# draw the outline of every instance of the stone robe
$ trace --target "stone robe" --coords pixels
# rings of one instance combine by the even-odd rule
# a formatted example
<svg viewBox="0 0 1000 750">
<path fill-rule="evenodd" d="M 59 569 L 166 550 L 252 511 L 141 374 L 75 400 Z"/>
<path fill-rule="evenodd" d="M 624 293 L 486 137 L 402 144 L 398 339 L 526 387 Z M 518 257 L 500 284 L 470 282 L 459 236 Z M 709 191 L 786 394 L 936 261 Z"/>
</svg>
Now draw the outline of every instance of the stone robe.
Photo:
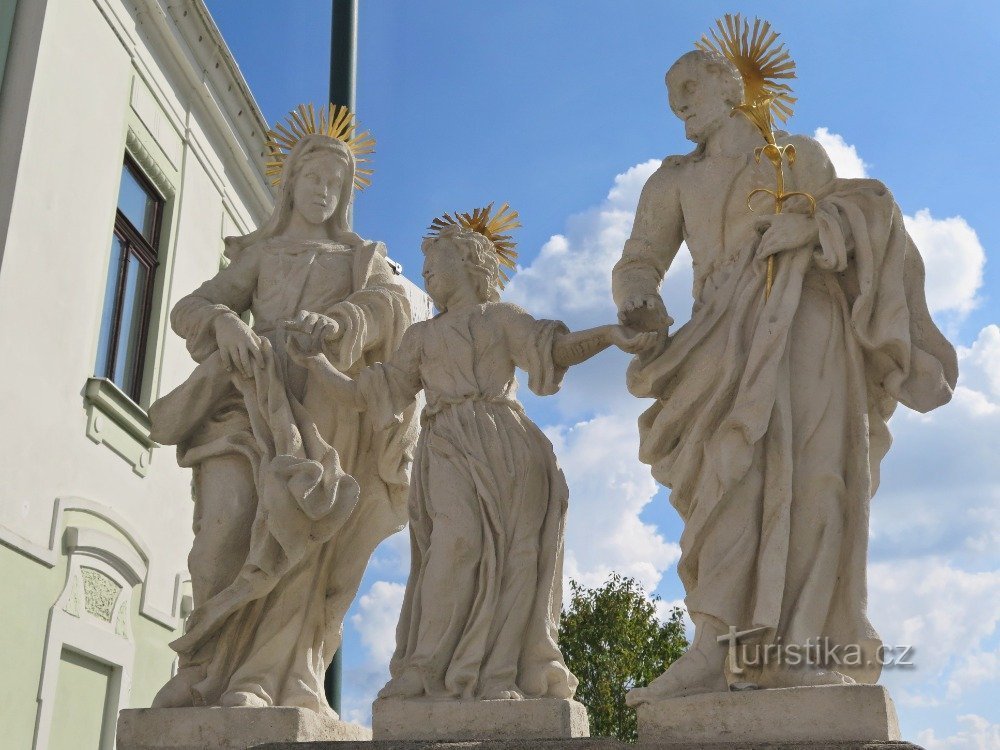
<svg viewBox="0 0 1000 750">
<path fill-rule="evenodd" d="M 626 377 L 632 394 L 657 400 L 640 418 L 640 459 L 651 466 L 654 478 L 671 489 L 670 500 L 684 521 L 679 568 L 690 613 L 712 616 L 724 626 L 767 628 L 765 641 L 801 644 L 826 637 L 830 645 L 857 645 L 863 655 L 853 663 L 826 665 L 863 682 L 875 682 L 881 669 L 874 654 L 881 642 L 867 618 L 866 564 L 870 500 L 878 485 L 880 463 L 891 443 L 887 422 L 898 402 L 923 412 L 948 402 L 957 377 L 956 354 L 931 320 L 924 297 L 922 262 L 889 191 L 875 180 L 836 180 L 822 150 L 809 139 L 793 138 L 799 155 L 789 189 L 810 190 L 818 200 L 819 245 L 779 253 L 772 296 L 764 302 L 765 263 L 755 256 L 760 239 L 745 201 L 750 189 L 774 183 L 770 165 L 755 166 L 751 157 L 730 159 L 730 181 L 698 193 L 699 179 L 718 179 L 718 166 L 699 171 L 698 156 L 671 157 L 646 185 L 630 241 L 613 274 L 617 301 L 634 294 L 656 294 L 667 265 L 666 236 L 681 231 L 695 261 L 695 302 L 691 320 L 670 337 L 663 335 L 658 347 L 634 359 Z"/>
<path fill-rule="evenodd" d="M 367 415 L 330 401 L 306 371 L 287 358 L 280 322 L 303 310 L 327 315 L 340 323 L 342 334 L 324 353 L 344 372 L 356 374 L 366 365 L 389 358 L 410 322 L 409 303 L 386 261 L 384 245 L 369 242 L 350 247 L 330 241 L 294 242 L 273 238 L 244 248 L 229 266 L 177 304 L 170 320 L 199 365 L 187 382 L 152 406 L 153 438 L 178 447 L 179 464 L 194 468 L 195 540 L 189 561 L 196 604 L 184 636 L 171 644 L 180 656 L 180 678 L 190 684 L 191 705 L 218 705 L 225 692 L 247 691 L 270 705 L 290 705 L 330 712 L 323 690 L 324 672 L 341 640 L 342 623 L 375 545 L 405 524 L 405 496 L 416 428 L 412 409 L 393 424 L 377 429 Z M 214 320 L 219 314 L 252 312 L 254 331 L 271 342 L 273 354 L 251 380 L 223 370 L 215 339 Z"/>
<path fill-rule="evenodd" d="M 389 668 L 393 678 L 381 694 L 393 696 L 397 679 L 414 672 L 421 675 L 426 696 L 457 698 L 487 697 L 505 690 L 516 690 L 526 697 L 571 697 L 578 682 L 565 665 L 557 644 L 561 600 L 563 536 L 569 492 L 549 441 L 525 414 L 515 395 L 514 365 L 528 371 L 530 389 L 541 396 L 557 391 L 565 370 L 552 362 L 554 336 L 567 329 L 559 322 L 535 320 L 515 305 L 499 302 L 447 313 L 408 328 L 400 348 L 387 363 L 362 372 L 358 384 L 377 425 L 389 425 L 409 408 L 422 388 L 426 398 L 410 490 L 409 509 L 412 561 L 397 632 L 397 647 Z"/>
</svg>

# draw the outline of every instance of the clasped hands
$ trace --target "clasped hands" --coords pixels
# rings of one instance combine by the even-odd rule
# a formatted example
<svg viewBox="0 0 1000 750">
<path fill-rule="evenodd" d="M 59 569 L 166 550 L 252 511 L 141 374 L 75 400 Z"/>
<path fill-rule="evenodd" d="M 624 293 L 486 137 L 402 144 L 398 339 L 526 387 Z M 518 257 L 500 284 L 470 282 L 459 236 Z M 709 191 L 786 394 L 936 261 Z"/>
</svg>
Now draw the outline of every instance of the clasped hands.
<svg viewBox="0 0 1000 750">
<path fill-rule="evenodd" d="M 264 368 L 271 353 L 271 346 L 268 339 L 260 336 L 233 312 L 227 312 L 216 317 L 214 323 L 217 344 L 224 367 L 229 372 L 235 371 L 245 378 L 252 378 L 256 370 Z M 289 341 L 289 346 L 295 346 L 297 351 L 314 353 L 320 350 L 323 345 L 335 341 L 342 333 L 340 324 L 334 319 L 315 313 L 301 311 L 292 319 L 283 321 L 281 325 L 288 332 L 295 334 Z"/>
</svg>

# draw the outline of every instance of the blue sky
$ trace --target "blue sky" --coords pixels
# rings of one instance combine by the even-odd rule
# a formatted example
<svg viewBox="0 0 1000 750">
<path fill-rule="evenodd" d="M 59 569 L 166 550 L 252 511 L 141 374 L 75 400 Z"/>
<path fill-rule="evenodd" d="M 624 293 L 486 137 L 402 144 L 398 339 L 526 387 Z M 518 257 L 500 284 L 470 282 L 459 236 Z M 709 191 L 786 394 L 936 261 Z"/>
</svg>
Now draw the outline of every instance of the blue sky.
<svg viewBox="0 0 1000 750">
<path fill-rule="evenodd" d="M 508 294 L 539 316 L 564 318 L 573 328 L 613 321 L 606 275 L 628 231 L 638 189 L 661 157 L 691 150 L 667 106 L 662 74 L 725 11 L 764 16 L 780 31 L 798 65 L 798 104 L 789 129 L 820 136 L 842 176 L 875 176 L 890 186 L 927 261 L 932 312 L 962 351 L 963 388 L 954 403 L 926 418 L 901 412 L 891 424 L 896 437 L 873 508 L 871 611 L 886 642 L 914 641 L 917 667 L 887 675 L 907 738 L 934 748 L 984 748 L 1000 742 L 997 711 L 1000 695 L 998 536 L 1000 393 L 1000 262 L 992 261 L 1000 240 L 996 184 L 1000 23 L 1000 5 L 985 3 L 867 2 L 813 3 L 548 2 L 369 2 L 359 9 L 358 120 L 378 138 L 374 185 L 356 198 L 355 227 L 364 236 L 385 241 L 410 278 L 419 282 L 419 242 L 430 219 L 443 212 L 506 199 L 522 213 L 520 273 Z M 529 413 L 552 436 L 572 489 L 567 569 L 594 583 L 611 567 L 635 574 L 669 602 L 682 598 L 674 564 L 680 527 L 672 508 L 634 457 L 634 418 L 642 406 L 624 392 L 622 356 L 607 352 L 568 376 L 563 394 L 545 400 L 524 396 Z M 316 1 L 206 0 L 267 119 L 273 123 L 299 102 L 324 102 L 328 81 L 329 3 Z M 345 707 L 353 719 L 367 720 L 367 703 L 383 674 L 405 568 L 405 538 L 389 540 L 376 556 L 346 627 Z M 679 323 L 690 308 L 690 273 L 682 258 L 663 291 Z"/>
</svg>

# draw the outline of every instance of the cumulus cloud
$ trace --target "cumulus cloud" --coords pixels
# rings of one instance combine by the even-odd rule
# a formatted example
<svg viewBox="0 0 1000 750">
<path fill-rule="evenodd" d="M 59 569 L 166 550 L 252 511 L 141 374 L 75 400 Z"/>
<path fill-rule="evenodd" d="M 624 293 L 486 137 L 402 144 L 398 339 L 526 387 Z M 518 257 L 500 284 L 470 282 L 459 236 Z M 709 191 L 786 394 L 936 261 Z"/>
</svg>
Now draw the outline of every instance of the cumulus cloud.
<svg viewBox="0 0 1000 750">
<path fill-rule="evenodd" d="M 1000 444 L 990 437 L 1000 433 L 1000 328 L 991 324 L 982 329 L 971 347 L 958 347 L 960 383 L 950 404 L 923 416 L 901 407 L 890 424 L 894 437 L 893 448 L 883 463 L 883 484 L 872 503 L 872 557 L 879 560 L 945 555 L 974 570 L 998 563 L 996 550 L 1000 548 Z"/>
<path fill-rule="evenodd" d="M 381 580 L 375 582 L 354 604 L 349 621 L 357 633 L 365 650 L 365 655 L 360 664 L 345 671 L 345 686 L 342 711 L 345 720 L 367 726 L 371 723 L 371 703 L 389 678 L 388 665 L 395 647 L 395 630 L 403 600 L 404 584 Z"/>
<path fill-rule="evenodd" d="M 891 689 L 899 688 L 898 698 L 901 704 L 934 702 L 944 698 L 951 700 L 986 680 L 993 679 L 979 668 L 991 660 L 992 644 L 1000 619 L 1000 571 L 970 572 L 955 567 L 947 558 L 924 557 L 912 560 L 873 564 L 869 572 L 869 616 L 886 644 L 896 648 L 906 646 L 914 648 L 908 659 L 914 667 L 887 669 L 882 679 Z"/>
<path fill-rule="evenodd" d="M 570 508 L 566 534 L 565 575 L 587 586 L 602 584 L 612 571 L 636 578 L 648 593 L 656 588 L 665 570 L 679 558 L 679 546 L 665 539 L 655 526 L 641 520 L 640 514 L 659 490 L 647 467 L 638 462 L 638 437 L 633 414 L 603 415 L 575 425 L 550 427 L 545 431 L 553 443 L 570 488 Z"/>
<path fill-rule="evenodd" d="M 986 255 L 976 233 L 968 223 L 960 216 L 941 219 L 935 219 L 928 208 L 917 210 L 914 216 L 904 216 L 904 222 L 907 230 L 920 250 L 926 266 L 926 288 L 928 305 L 932 314 L 954 313 L 960 320 L 978 305 L 977 293 L 982 283 Z"/>
<path fill-rule="evenodd" d="M 994 750 L 1000 746 L 1000 724 L 994 723 L 988 719 L 974 714 L 967 714 L 958 717 L 958 721 L 962 725 L 962 729 L 953 735 L 939 738 L 932 729 L 925 730 L 918 735 L 917 742 L 928 750 Z"/>
<path fill-rule="evenodd" d="M 814 137 L 825 150 L 832 162 L 838 177 L 845 178 L 861 178 L 868 177 L 867 170 L 868 164 L 860 157 L 855 146 L 847 144 L 842 136 L 831 132 L 825 127 L 820 127 L 815 130 Z"/>
</svg>

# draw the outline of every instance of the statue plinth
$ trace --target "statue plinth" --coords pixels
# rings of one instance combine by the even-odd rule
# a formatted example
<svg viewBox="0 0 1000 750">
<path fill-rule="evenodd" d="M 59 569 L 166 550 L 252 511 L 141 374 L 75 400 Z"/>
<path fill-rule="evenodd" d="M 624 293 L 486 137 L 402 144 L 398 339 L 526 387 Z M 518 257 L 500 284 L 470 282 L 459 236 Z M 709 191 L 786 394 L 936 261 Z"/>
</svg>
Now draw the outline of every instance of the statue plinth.
<svg viewBox="0 0 1000 750">
<path fill-rule="evenodd" d="M 489 740 L 551 740 L 589 737 L 589 721 L 585 707 L 578 701 L 548 698 L 516 700 L 448 700 L 387 698 L 378 700 L 373 704 L 373 739 L 377 741 L 388 740 L 426 740 L 449 741 Z"/>
<path fill-rule="evenodd" d="M 648 703 L 638 707 L 638 736 L 640 744 L 693 747 L 703 743 L 802 743 L 803 747 L 818 746 L 824 743 L 896 743 L 901 739 L 894 705 L 886 688 L 876 685 L 850 685 L 788 688 L 709 693 Z"/>
<path fill-rule="evenodd" d="M 188 750 L 243 749 L 266 743 L 350 741 L 366 741 L 371 739 L 371 731 L 367 728 L 341 721 L 307 709 L 288 707 L 257 708 L 253 707 L 186 707 L 155 709 L 129 709 L 120 711 L 117 728 L 117 750 Z"/>
</svg>

